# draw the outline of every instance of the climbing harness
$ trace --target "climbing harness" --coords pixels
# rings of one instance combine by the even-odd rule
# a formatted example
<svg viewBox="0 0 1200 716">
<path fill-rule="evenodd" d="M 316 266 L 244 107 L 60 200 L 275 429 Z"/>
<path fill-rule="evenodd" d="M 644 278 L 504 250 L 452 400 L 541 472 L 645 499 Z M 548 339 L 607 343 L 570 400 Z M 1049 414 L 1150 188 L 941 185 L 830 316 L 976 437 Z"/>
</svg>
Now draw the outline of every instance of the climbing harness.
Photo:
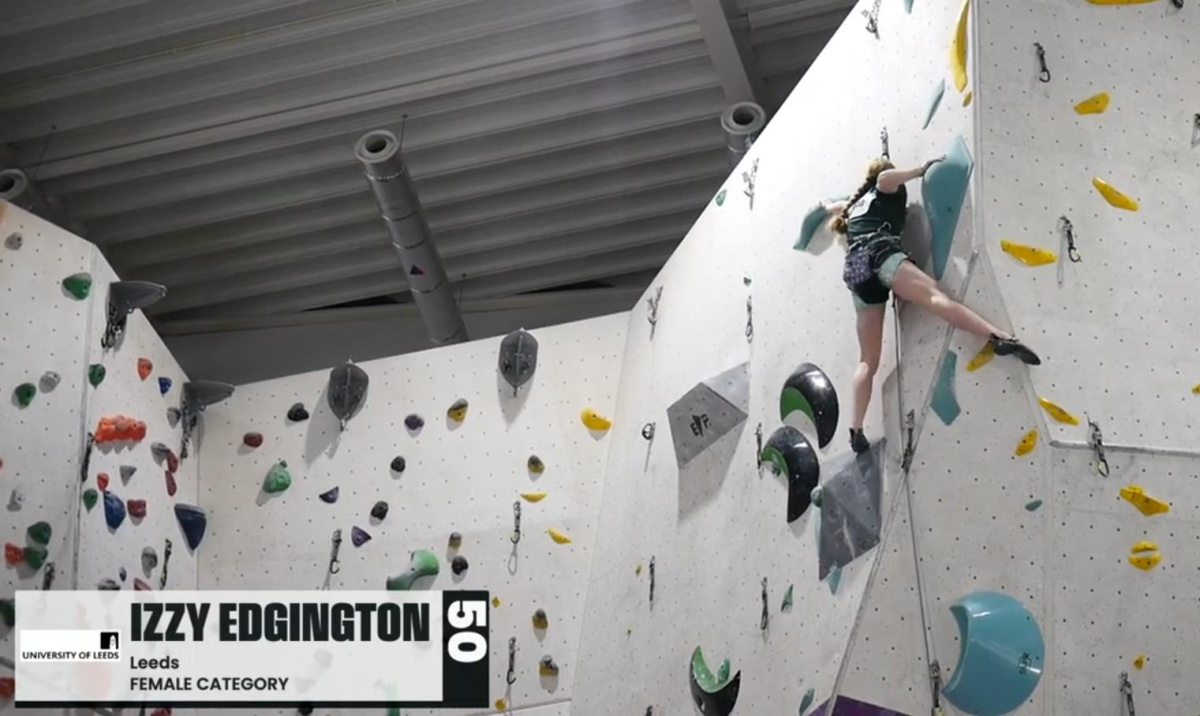
<svg viewBox="0 0 1200 716">
<path fill-rule="evenodd" d="M 655 582 L 655 559 L 652 555 L 649 565 L 649 601 L 652 606 L 654 600 Z"/>
<path fill-rule="evenodd" d="M 170 539 L 165 540 L 164 554 L 160 578 L 159 589 L 161 590 L 165 589 L 168 573 L 168 565 L 172 552 L 172 543 Z"/>
<path fill-rule="evenodd" d="M 885 159 L 890 159 L 889 135 L 886 126 L 881 129 L 880 135 L 882 148 L 881 157 Z"/>
<path fill-rule="evenodd" d="M 1040 68 L 1039 80 L 1044 83 L 1050 82 L 1051 76 L 1046 63 L 1044 47 L 1039 43 L 1034 43 Z"/>
<path fill-rule="evenodd" d="M 45 569 L 43 574 L 42 589 L 44 591 L 49 591 L 54 579 L 56 570 L 54 562 L 49 562 L 45 565 Z"/>
<path fill-rule="evenodd" d="M 1061 216 L 1059 220 L 1059 224 L 1062 235 L 1061 247 L 1060 252 L 1066 254 L 1072 263 L 1077 263 L 1081 262 L 1081 257 L 1075 245 L 1075 238 L 1071 221 L 1065 216 Z M 1057 272 L 1057 282 L 1060 287 L 1064 285 L 1065 271 L 1065 263 L 1059 260 Z"/>
<path fill-rule="evenodd" d="M 1085 415 L 1088 423 L 1089 431 L 1089 444 L 1093 450 L 1095 455 L 1095 462 L 1094 466 L 1099 475 L 1106 477 L 1109 475 L 1109 466 L 1107 461 L 1100 426 Z"/>
<path fill-rule="evenodd" d="M 89 473 L 90 460 L 95 443 L 95 435 L 92 433 L 88 433 L 84 448 L 83 455 L 81 461 L 81 482 L 86 481 Z"/>
<path fill-rule="evenodd" d="M 331 541 L 331 554 L 327 569 L 327 576 L 325 582 L 325 587 L 327 590 L 331 576 L 340 572 L 340 565 L 339 554 L 342 541 L 342 530 L 339 528 L 333 531 Z"/>
<path fill-rule="evenodd" d="M 763 441 L 763 426 L 761 422 L 757 425 L 755 433 L 757 449 L 756 447 L 756 467 L 760 469 L 763 463 L 762 457 Z"/>
<path fill-rule="evenodd" d="M 862 15 L 867 18 L 867 23 L 866 27 L 867 31 L 878 39 L 879 37 L 877 22 L 881 4 L 881 0 L 874 0 L 873 6 L 871 10 L 863 10 Z"/>
<path fill-rule="evenodd" d="M 902 461 L 902 469 L 906 471 L 911 467 L 914 449 L 913 447 L 915 423 L 915 410 L 909 410 L 905 418 L 906 441 Z"/>
<path fill-rule="evenodd" d="M 506 683 L 510 685 L 514 683 L 516 679 L 515 671 L 516 649 L 516 637 L 510 637 L 508 645 L 508 668 L 506 676 Z"/>
<path fill-rule="evenodd" d="M 1120 672 L 1120 691 L 1124 698 L 1124 704 L 1127 716 L 1136 716 L 1134 701 L 1132 693 L 1132 688 L 1127 672 Z"/>
<path fill-rule="evenodd" d="M 656 423 L 652 422 L 648 422 L 642 427 L 641 434 L 644 439 L 651 442 L 654 438 L 656 429 Z"/>
<path fill-rule="evenodd" d="M 653 337 L 658 318 L 658 310 L 663 288 L 664 287 L 658 286 L 654 298 L 648 298 L 647 302 L 649 309 L 647 319 L 651 327 L 651 340 Z"/>
<path fill-rule="evenodd" d="M 760 629 L 764 631 L 768 628 L 769 622 L 768 593 L 768 578 L 764 576 L 762 579 L 762 590 L 761 594 L 762 600 L 762 613 L 760 621 Z"/>
<path fill-rule="evenodd" d="M 935 660 L 930 665 L 929 674 L 932 696 L 931 716 L 942 716 L 942 710 L 940 704 L 940 696 L 942 684 L 942 680 L 939 661 Z"/>
<path fill-rule="evenodd" d="M 756 176 L 758 167 L 759 159 L 755 158 L 752 163 L 750 172 L 743 171 L 742 176 L 744 182 L 746 186 L 744 190 L 745 195 L 749 198 L 749 208 L 753 210 Z"/>
<path fill-rule="evenodd" d="M 510 540 L 515 545 L 519 543 L 521 539 L 521 505 L 519 501 L 515 501 L 513 504 L 514 522 L 514 528 Z"/>
<path fill-rule="evenodd" d="M 746 302 L 747 320 L 745 331 L 745 335 L 748 342 L 752 342 L 754 333 L 753 320 L 753 315 L 752 296 L 747 296 Z"/>
</svg>

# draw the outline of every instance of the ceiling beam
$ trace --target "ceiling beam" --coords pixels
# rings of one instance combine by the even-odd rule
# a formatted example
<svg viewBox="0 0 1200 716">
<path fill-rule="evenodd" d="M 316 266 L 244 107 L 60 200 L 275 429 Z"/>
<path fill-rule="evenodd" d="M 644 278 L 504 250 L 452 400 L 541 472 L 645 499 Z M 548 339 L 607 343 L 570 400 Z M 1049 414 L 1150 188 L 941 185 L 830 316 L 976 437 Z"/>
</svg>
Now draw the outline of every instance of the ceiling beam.
<svg viewBox="0 0 1200 716">
<path fill-rule="evenodd" d="M 689 0 L 692 10 L 724 92 L 728 104 L 747 101 L 762 103 L 766 96 L 765 88 L 754 62 L 752 50 L 747 39 L 736 37 L 729 22 L 722 0 Z"/>
</svg>

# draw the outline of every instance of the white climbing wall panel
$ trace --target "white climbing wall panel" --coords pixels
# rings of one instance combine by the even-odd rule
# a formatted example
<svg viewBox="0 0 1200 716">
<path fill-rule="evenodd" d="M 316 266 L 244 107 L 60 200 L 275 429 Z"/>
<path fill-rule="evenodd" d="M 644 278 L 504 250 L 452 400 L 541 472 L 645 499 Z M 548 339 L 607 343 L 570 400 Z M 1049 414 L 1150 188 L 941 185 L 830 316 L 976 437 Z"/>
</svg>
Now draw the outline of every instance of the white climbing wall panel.
<svg viewBox="0 0 1200 716">
<path fill-rule="evenodd" d="M 341 435 L 325 398 L 328 370 L 242 386 L 233 397 L 205 412 L 200 447 L 203 477 L 199 500 L 209 513 L 208 537 L 201 549 L 201 589 L 317 589 L 325 580 L 334 528 L 343 530 L 339 570 L 329 583 L 332 589 L 382 589 L 386 578 L 407 570 L 411 550 L 430 549 L 441 559 L 441 571 L 429 589 L 488 589 L 501 603 L 492 612 L 492 698 L 504 696 L 516 713 L 563 714 L 579 669 L 577 650 L 611 435 L 594 435 L 581 424 L 580 412 L 589 405 L 605 416 L 614 410 L 628 317 L 627 313 L 533 331 L 539 343 L 538 371 L 517 397 L 497 373 L 499 338 L 362 363 L 371 381 L 365 406 Z M 294 481 L 287 491 L 270 497 L 259 489 L 275 461 L 286 460 Z M 456 530 L 464 535 L 459 553 L 470 563 L 462 577 L 451 573 L 448 536 Z M 516 682 L 507 688 L 508 639 L 517 637 Z M 446 412 L 458 397 L 470 402 L 465 422 L 455 425 Z M 561 668 L 557 679 L 538 676 L 538 661 L 549 654 Z M 284 417 L 295 402 L 303 402 L 312 417 L 295 424 Z M 539 636 L 530 620 L 538 607 L 546 610 L 551 627 Z M 515 549 L 512 541 L 514 501 L 522 503 L 521 538 Z M 374 538 L 357 549 L 351 542 L 351 529 L 357 524 Z M 375 521 L 368 514 L 377 499 L 390 503 L 386 520 Z M 422 415 L 426 425 L 414 435 L 404 425 L 408 414 Z M 246 448 L 242 436 L 251 430 L 264 435 L 262 447 Z M 546 464 L 544 474 L 531 476 L 526 463 L 535 454 Z M 573 543 L 558 545 L 546 533 L 552 527 L 571 535 Z M 317 495 L 337 485 L 339 502 L 327 505 Z M 520 499 L 520 492 L 545 491 L 547 496 L 536 504 Z M 397 476 L 389 468 L 394 456 L 404 456 L 407 470 Z M 490 709 L 439 713 L 495 713 Z M 405 708 L 406 716 L 426 711 Z"/>
<path fill-rule="evenodd" d="M 921 129 L 934 85 L 947 74 L 944 46 L 930 47 L 929 35 L 948 36 L 959 8 L 937 2 L 905 16 L 902 3 L 884 3 L 879 14 L 880 40 L 866 32 L 858 10 L 872 7 L 861 2 L 723 187 L 723 200 L 709 205 L 644 298 L 663 288 L 653 338 L 645 299 L 633 310 L 584 633 L 582 667 L 591 677 L 576 684 L 574 714 L 609 713 L 693 714 L 687 676 L 691 652 L 699 644 L 713 668 L 726 656 L 742 677 L 737 713 L 794 713 L 808 688 L 814 689 L 816 705 L 831 697 L 876 553 L 872 551 L 845 569 L 837 595 L 817 581 L 816 510 L 789 526 L 785 519 L 786 487 L 782 479 L 756 472 L 755 428 L 761 421 L 766 438 L 778 427 L 779 390 L 797 365 L 810 360 L 825 369 L 840 393 L 842 417 L 835 440 L 820 454 L 824 464 L 847 451 L 851 379 L 858 355 L 853 305 L 841 279 L 842 249 L 822 230 L 807 253 L 792 250 L 804 214 L 818 199 L 851 193 L 861 182 L 866 163 L 880 152 L 880 129 L 888 127 L 892 158 L 904 167 L 944 153 L 959 134 L 971 143 L 970 112 L 951 88 L 928 129 Z M 752 417 L 681 471 L 676 465 L 664 409 L 696 383 L 749 359 Z M 904 351 L 925 356 L 904 385 L 917 402 L 928 388 L 945 333 L 931 322 L 926 335 L 909 338 Z M 970 259 L 971 209 L 966 206 L 945 283 L 953 291 L 961 281 Z M 913 207 L 906 241 L 918 256 L 930 256 L 920 206 Z M 894 477 L 900 442 L 898 411 L 889 404 L 889 483 Z M 873 439 L 883 434 L 884 399 L 880 390 L 866 424 Z M 895 367 L 890 318 L 879 385 Z M 762 577 L 768 577 L 770 624 L 760 631 Z M 745 337 L 747 295 L 753 299 L 754 341 Z M 656 566 L 655 600 L 650 606 L 647 568 L 652 556 Z M 795 584 L 793 611 L 779 612 L 787 585 Z M 753 210 L 743 189 L 757 161 Z M 653 444 L 640 437 L 643 423 L 658 423 Z M 920 204 L 920 184 L 910 184 L 910 204 Z"/>
</svg>

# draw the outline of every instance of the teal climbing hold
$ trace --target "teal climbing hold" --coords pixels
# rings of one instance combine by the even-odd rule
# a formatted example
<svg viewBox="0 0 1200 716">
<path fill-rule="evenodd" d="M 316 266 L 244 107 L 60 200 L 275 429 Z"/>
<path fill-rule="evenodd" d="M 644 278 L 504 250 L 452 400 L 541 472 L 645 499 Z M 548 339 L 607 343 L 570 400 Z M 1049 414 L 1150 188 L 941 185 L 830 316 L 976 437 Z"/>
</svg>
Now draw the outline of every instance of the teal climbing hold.
<svg viewBox="0 0 1200 716">
<path fill-rule="evenodd" d="M 914 0 L 904 0 L 905 6 L 906 14 L 911 14 L 914 2 Z"/>
<path fill-rule="evenodd" d="M 0 620 L 5 626 L 10 628 L 14 626 L 15 622 L 15 599 L 0 599 Z"/>
<path fill-rule="evenodd" d="M 1043 505 L 1043 501 L 1040 499 L 1036 499 L 1026 503 L 1025 508 L 1028 511 L 1033 512 L 1039 509 Z"/>
<path fill-rule="evenodd" d="M 931 229 L 931 253 L 933 264 L 934 278 L 940 280 L 945 273 L 957 225 L 973 168 L 973 161 L 966 143 L 961 136 L 956 138 L 944 161 L 933 164 L 925 175 L 922 185 L 923 203 Z"/>
<path fill-rule="evenodd" d="M 440 566 L 437 557 L 428 550 L 421 549 L 413 552 L 411 556 L 409 569 L 402 574 L 388 579 L 386 583 L 387 589 L 393 591 L 409 590 L 417 579 L 429 576 L 436 576 L 440 570 Z"/>
<path fill-rule="evenodd" d="M 957 354 L 952 351 L 947 351 L 940 365 L 936 383 L 931 397 L 930 406 L 946 426 L 950 425 L 961 414 L 961 409 L 956 398 L 955 383 L 955 377 L 957 362 Z"/>
<path fill-rule="evenodd" d="M 52 533 L 52 527 L 47 521 L 40 521 L 30 525 L 27 529 L 27 534 L 31 540 L 39 544 L 45 545 L 49 543 Z"/>
<path fill-rule="evenodd" d="M 960 653 L 954 673 L 942 691 L 948 701 L 961 711 L 979 716 L 1000 716 L 1014 710 L 1026 701 L 1037 687 L 1044 666 L 1044 642 L 1036 620 L 1020 601 L 1004 593 L 986 591 L 968 594 L 949 607 L 960 631 Z"/>
<path fill-rule="evenodd" d="M 37 387 L 31 383 L 24 383 L 17 386 L 13 393 L 19 407 L 24 408 L 29 406 L 32 402 L 37 393 Z"/>
<path fill-rule="evenodd" d="M 931 96 L 929 104 L 923 124 L 921 129 L 927 129 L 939 107 L 945 91 L 945 82 L 943 78 L 938 83 Z"/>
<path fill-rule="evenodd" d="M 836 594 L 840 585 L 842 570 L 840 566 L 835 564 L 830 570 L 826 578 L 831 594 L 837 595 Z"/>
<path fill-rule="evenodd" d="M 803 219 L 798 239 L 793 248 L 799 251 L 807 250 L 815 235 L 829 215 L 822 203 L 818 202 L 808 210 Z M 836 201 L 849 199 L 848 195 L 834 199 Z"/>
<path fill-rule="evenodd" d="M 106 376 L 106 367 L 100 364 L 91 364 L 88 369 L 88 380 L 92 387 L 97 387 L 102 383 Z"/>
<path fill-rule="evenodd" d="M 815 688 L 809 688 L 802 699 L 798 711 L 798 716 L 804 716 L 807 711 L 812 705 L 815 699 Z"/>
</svg>

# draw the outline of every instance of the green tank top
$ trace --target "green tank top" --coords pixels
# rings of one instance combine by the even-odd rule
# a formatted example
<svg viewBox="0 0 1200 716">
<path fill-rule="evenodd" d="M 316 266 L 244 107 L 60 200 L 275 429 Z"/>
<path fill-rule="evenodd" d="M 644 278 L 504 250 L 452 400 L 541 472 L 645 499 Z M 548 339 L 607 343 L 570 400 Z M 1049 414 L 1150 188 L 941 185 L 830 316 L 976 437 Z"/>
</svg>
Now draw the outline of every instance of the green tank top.
<svg viewBox="0 0 1200 716">
<path fill-rule="evenodd" d="M 882 231 L 890 235 L 899 236 L 904 229 L 907 207 L 907 189 L 902 185 L 894 193 L 888 194 L 879 192 L 874 188 L 869 191 L 850 209 L 847 224 L 847 232 L 850 239 L 864 236 Z"/>
</svg>

